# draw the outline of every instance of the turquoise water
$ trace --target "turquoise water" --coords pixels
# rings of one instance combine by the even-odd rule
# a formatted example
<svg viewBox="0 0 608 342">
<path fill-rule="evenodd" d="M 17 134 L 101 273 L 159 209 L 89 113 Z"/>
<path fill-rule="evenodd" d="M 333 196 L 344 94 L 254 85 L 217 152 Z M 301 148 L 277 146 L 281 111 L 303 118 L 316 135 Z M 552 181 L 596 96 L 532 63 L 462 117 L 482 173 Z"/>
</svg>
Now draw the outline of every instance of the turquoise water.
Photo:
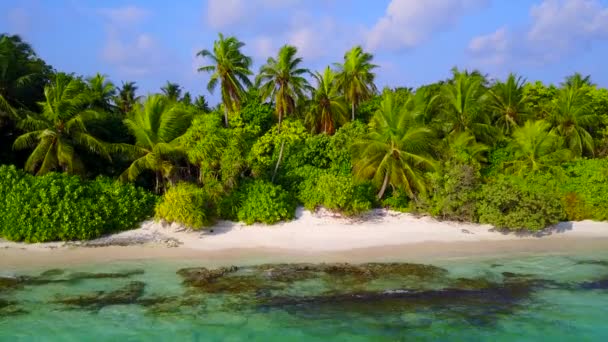
<svg viewBox="0 0 608 342">
<path fill-rule="evenodd" d="M 278 264 L 225 268 L 220 271 L 202 268 L 195 262 L 157 261 L 129 262 L 64 269 L 31 270 L 26 272 L 0 271 L 0 341 L 406 341 L 415 340 L 507 341 L 541 340 L 546 341 L 607 341 L 608 335 L 608 253 L 589 255 L 542 255 L 513 258 L 437 260 L 431 265 L 409 264 Z"/>
</svg>

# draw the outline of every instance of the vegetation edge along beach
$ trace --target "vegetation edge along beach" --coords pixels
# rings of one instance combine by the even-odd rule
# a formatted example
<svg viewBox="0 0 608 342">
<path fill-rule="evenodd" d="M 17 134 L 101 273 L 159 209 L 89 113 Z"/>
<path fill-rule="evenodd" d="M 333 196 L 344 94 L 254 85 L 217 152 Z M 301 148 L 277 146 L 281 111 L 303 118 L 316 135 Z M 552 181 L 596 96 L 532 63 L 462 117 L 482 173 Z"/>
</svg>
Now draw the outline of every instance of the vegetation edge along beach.
<svg viewBox="0 0 608 342">
<path fill-rule="evenodd" d="M 608 90 L 594 84 L 591 77 L 575 73 L 558 85 L 529 81 L 512 73 L 505 79 L 490 79 L 480 71 L 453 68 L 451 78 L 415 88 L 376 88 L 374 56 L 357 45 L 345 53 L 342 60 L 318 72 L 308 70 L 295 47 L 286 44 L 254 74 L 251 58 L 243 54 L 243 41 L 220 34 L 212 46 L 199 52 L 200 71 L 209 75 L 208 91 L 221 93 L 221 102 L 212 108 L 203 95 L 194 98 L 177 84 L 169 82 L 156 94 L 138 95 L 135 81 L 117 86 L 101 74 L 83 76 L 56 70 L 35 54 L 34 49 L 18 36 L 5 34 L 0 35 L 0 212 L 0 237 L 11 241 L 36 242 L 89 240 L 138 227 L 149 218 L 193 229 L 213 229 L 218 221 L 273 224 L 294 218 L 298 205 L 313 211 L 320 208 L 348 217 L 357 217 L 379 207 L 442 220 L 489 225 L 503 231 L 536 232 L 564 221 L 606 221 L 608 214 Z"/>
</svg>

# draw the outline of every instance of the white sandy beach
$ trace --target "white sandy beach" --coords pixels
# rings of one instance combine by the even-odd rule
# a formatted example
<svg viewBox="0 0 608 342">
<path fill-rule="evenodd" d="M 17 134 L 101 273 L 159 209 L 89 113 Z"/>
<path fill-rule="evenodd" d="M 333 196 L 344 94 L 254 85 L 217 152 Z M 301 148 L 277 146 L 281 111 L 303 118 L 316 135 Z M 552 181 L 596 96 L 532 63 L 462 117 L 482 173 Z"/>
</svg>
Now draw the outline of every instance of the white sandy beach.
<svg viewBox="0 0 608 342">
<path fill-rule="evenodd" d="M 0 241 L 0 267 L 47 260 L 72 260 L 80 258 L 99 260 L 112 260 L 142 258 L 190 257 L 194 258 L 221 257 L 229 258 L 248 253 L 260 257 L 271 255 L 300 255 L 334 257 L 360 255 L 386 257 L 403 255 L 422 256 L 450 254 L 462 256 L 479 253 L 520 252 L 541 250 L 556 251 L 594 245 L 599 249 L 608 248 L 608 223 L 587 221 L 562 223 L 539 234 L 521 234 L 496 232 L 491 226 L 438 221 L 428 217 L 416 217 L 412 215 L 384 210 L 375 210 L 358 219 L 343 218 L 324 211 L 313 213 L 300 209 L 295 220 L 270 226 L 258 224 L 249 226 L 243 224 L 224 221 L 216 224 L 211 231 L 191 231 L 177 225 L 165 225 L 149 220 L 138 229 L 124 232 L 88 242 L 28 244 Z"/>
</svg>

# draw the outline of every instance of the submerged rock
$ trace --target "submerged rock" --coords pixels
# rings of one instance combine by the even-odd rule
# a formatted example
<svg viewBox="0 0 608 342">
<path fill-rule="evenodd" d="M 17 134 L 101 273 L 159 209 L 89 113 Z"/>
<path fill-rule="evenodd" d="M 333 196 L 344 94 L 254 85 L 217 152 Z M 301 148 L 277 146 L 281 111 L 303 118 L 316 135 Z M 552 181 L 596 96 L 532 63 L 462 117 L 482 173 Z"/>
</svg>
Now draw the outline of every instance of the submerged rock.
<svg viewBox="0 0 608 342">
<path fill-rule="evenodd" d="M 113 279 L 128 278 L 137 275 L 144 274 L 144 270 L 138 269 L 122 271 L 123 272 L 104 273 L 82 272 L 78 272 L 70 273 L 63 277 L 57 277 L 65 274 L 64 270 L 53 269 L 42 273 L 37 277 L 29 277 L 23 281 L 25 285 L 43 285 L 55 283 L 65 283 L 76 282 L 84 280 L 101 279 Z"/>
<path fill-rule="evenodd" d="M 24 310 L 18 306 L 17 302 L 4 299 L 0 299 L 0 317 L 17 315 L 20 314 L 24 314 L 28 312 Z"/>
<path fill-rule="evenodd" d="M 2 293 L 20 289 L 21 289 L 33 278 L 26 276 L 0 276 L 0 294 Z"/>
<path fill-rule="evenodd" d="M 255 266 L 239 268 L 234 266 L 215 269 L 199 268 L 190 268 L 182 269 L 177 272 L 183 279 L 183 285 L 210 293 L 254 293 L 259 297 L 267 297 L 271 295 L 271 290 L 279 290 L 287 288 L 296 282 L 312 279 L 319 279 L 324 282 L 326 290 L 336 291 L 354 286 L 359 286 L 381 278 L 398 278 L 420 280 L 427 280 L 444 279 L 448 272 L 444 269 L 435 266 L 403 263 L 375 263 L 359 264 L 337 263 L 303 264 L 266 264 Z"/>
<path fill-rule="evenodd" d="M 145 273 L 142 269 L 129 270 L 121 272 L 109 273 L 76 272 L 65 275 L 66 271 L 59 269 L 53 269 L 43 272 L 38 276 L 26 276 L 22 275 L 18 276 L 0 276 L 0 293 L 21 289 L 26 286 L 40 286 L 57 283 L 68 283 L 77 282 L 82 280 L 99 279 L 112 279 L 127 278 Z"/>
<path fill-rule="evenodd" d="M 204 267 L 192 268 L 187 268 L 178 270 L 177 273 L 179 275 L 184 279 L 183 281 L 185 285 L 196 287 L 203 287 L 212 282 L 230 273 L 238 272 L 238 267 L 234 266 L 224 267 L 210 270 Z"/>
<path fill-rule="evenodd" d="M 133 270 L 128 270 L 120 272 L 106 273 L 77 272 L 68 275 L 65 279 L 65 281 L 75 281 L 91 279 L 110 279 L 127 278 L 131 277 L 135 275 L 140 275 L 146 273 L 141 269 L 135 269 Z"/>
<path fill-rule="evenodd" d="M 40 277 L 53 277 L 63 275 L 65 272 L 65 270 L 61 269 L 51 269 L 46 271 L 45 271 L 40 274 Z"/>
<path fill-rule="evenodd" d="M 138 281 L 134 281 L 121 288 L 111 292 L 99 291 L 93 294 L 61 298 L 56 300 L 55 302 L 69 306 L 94 310 L 98 310 L 106 306 L 115 305 L 124 305 L 137 303 L 137 300 L 144 294 L 145 283 Z"/>
<path fill-rule="evenodd" d="M 510 314 L 521 307 L 524 302 L 529 299 L 535 289 L 524 284 L 506 284 L 488 283 L 488 286 L 477 289 L 446 288 L 437 290 L 421 290 L 401 289 L 372 292 L 360 292 L 332 295 L 325 295 L 305 297 L 278 297 L 270 298 L 258 307 L 259 310 L 283 310 L 295 315 L 302 315 L 306 317 L 330 317 L 346 312 L 353 314 L 372 316 L 379 315 L 402 315 L 407 312 L 433 311 L 443 318 L 463 318 L 476 325 L 486 325 L 493 324 L 502 314 Z"/>
<path fill-rule="evenodd" d="M 606 277 L 601 279 L 593 281 L 588 282 L 584 282 L 578 285 L 580 289 L 589 290 L 608 290 L 608 277 Z"/>
<path fill-rule="evenodd" d="M 592 265 L 603 266 L 608 267 L 608 260 L 576 260 L 576 264 L 579 265 Z"/>
</svg>

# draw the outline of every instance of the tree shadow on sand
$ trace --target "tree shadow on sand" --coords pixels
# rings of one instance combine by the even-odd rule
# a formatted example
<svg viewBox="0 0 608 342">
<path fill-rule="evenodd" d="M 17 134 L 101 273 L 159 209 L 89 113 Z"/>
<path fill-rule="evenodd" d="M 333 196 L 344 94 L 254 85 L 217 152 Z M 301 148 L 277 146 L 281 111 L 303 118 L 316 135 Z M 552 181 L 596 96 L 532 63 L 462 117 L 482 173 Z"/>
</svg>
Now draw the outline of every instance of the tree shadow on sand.
<svg viewBox="0 0 608 342">
<path fill-rule="evenodd" d="M 546 228 L 540 231 L 535 232 L 523 230 L 521 231 L 514 231 L 506 229 L 500 229 L 496 228 L 490 229 L 490 231 L 502 233 L 504 235 L 509 235 L 513 234 L 519 237 L 535 237 L 539 238 L 549 236 L 556 234 L 562 234 L 573 229 L 573 222 L 569 221 L 564 222 L 560 222 L 552 226 Z"/>
</svg>

